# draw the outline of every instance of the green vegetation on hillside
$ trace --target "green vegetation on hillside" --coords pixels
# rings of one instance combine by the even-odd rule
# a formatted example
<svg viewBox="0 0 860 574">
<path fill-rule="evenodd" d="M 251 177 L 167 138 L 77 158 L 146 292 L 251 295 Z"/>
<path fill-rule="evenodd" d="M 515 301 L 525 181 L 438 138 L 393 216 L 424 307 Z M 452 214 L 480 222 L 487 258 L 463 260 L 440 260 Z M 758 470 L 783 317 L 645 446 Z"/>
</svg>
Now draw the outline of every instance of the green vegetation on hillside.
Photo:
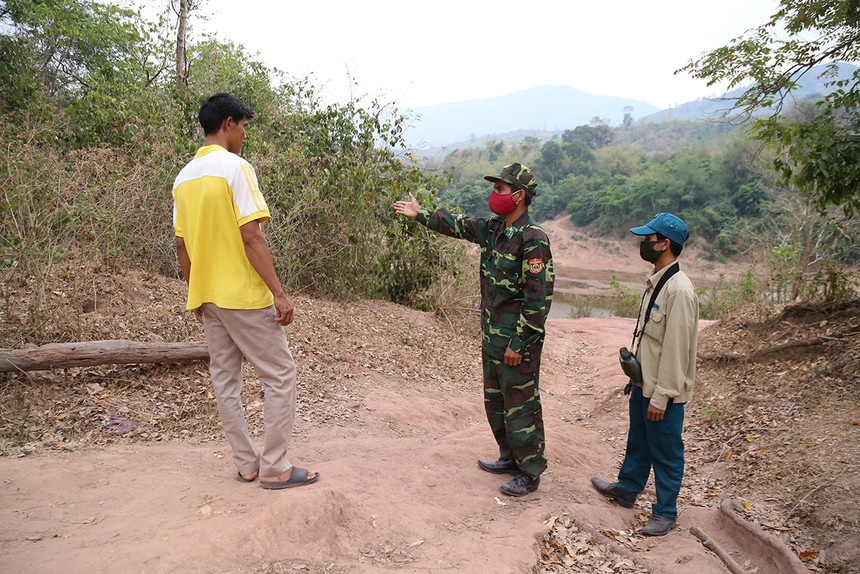
<svg viewBox="0 0 860 574">
<path fill-rule="evenodd" d="M 459 148 L 440 161 L 427 164 L 436 172 L 446 171 L 452 175 L 453 187 L 441 193 L 440 200 L 476 217 L 489 215 L 487 204 L 488 187 L 482 176 L 513 160 L 530 165 L 539 179 L 538 195 L 529 210 L 538 221 L 564 215 L 593 235 L 625 236 L 628 228 L 650 219 L 656 212 L 667 211 L 680 215 L 690 225 L 692 241 L 708 257 L 721 261 L 736 257 L 748 261 L 757 273 L 745 277 L 743 286 L 728 286 L 708 294 L 710 318 L 717 318 L 736 305 L 753 300 L 776 302 L 810 298 L 839 299 L 854 294 L 853 269 L 860 260 L 858 245 L 860 226 L 854 218 L 833 208 L 822 210 L 816 198 L 791 186 L 772 170 L 773 154 L 743 130 L 731 125 L 680 121 L 613 128 L 597 118 L 588 125 L 578 126 L 545 143 L 531 137 L 520 141 L 494 141 L 477 148 Z"/>
<path fill-rule="evenodd" d="M 769 120 L 758 120 L 752 134 L 729 125 L 685 122 L 634 125 L 631 118 L 615 129 L 599 118 L 549 140 L 491 141 L 478 148 L 460 148 L 439 161 L 416 163 L 401 139 L 405 121 L 393 104 L 355 101 L 344 104 L 324 104 L 311 81 L 268 68 L 239 46 L 205 35 L 192 38 L 186 33 L 200 7 L 193 3 L 174 30 L 172 13 L 153 23 L 136 12 L 94 0 L 0 0 L 0 230 L 0 271 L 3 305 L 2 345 L 77 339 L 81 335 L 56 312 L 84 313 L 96 275 L 131 266 L 178 277 L 172 238 L 171 193 L 173 179 L 203 139 L 194 117 L 201 101 L 216 91 L 231 92 L 256 110 L 244 153 L 256 168 L 273 215 L 265 229 L 286 289 L 339 299 L 378 297 L 430 309 L 462 278 L 463 248 L 393 215 L 391 203 L 413 191 L 424 205 L 449 204 L 474 215 L 488 215 L 486 175 L 515 160 L 531 166 L 542 182 L 531 212 L 540 220 L 565 214 L 595 234 L 618 234 L 661 211 L 675 211 L 689 222 L 694 242 L 714 259 L 760 253 L 756 293 L 770 300 L 843 297 L 852 292 L 850 266 L 858 263 L 857 178 L 859 84 L 842 83 L 821 102 L 806 102 Z M 760 67 L 772 63 L 749 43 L 721 49 L 690 67 L 700 77 L 763 80 L 762 86 L 739 101 L 744 110 L 774 102 L 774 90 L 790 89 L 792 76 L 773 78 Z M 856 38 L 859 26 L 848 2 L 812 3 L 838 9 L 822 21 L 835 39 Z M 813 19 L 807 4 L 783 0 L 781 15 L 791 23 L 790 32 L 803 31 Z M 812 58 L 788 44 L 778 61 L 809 62 Z M 859 42 L 847 43 L 844 53 L 856 58 Z M 733 68 L 732 53 L 746 56 L 745 64 Z M 736 291 L 750 292 L 749 282 Z"/>
<path fill-rule="evenodd" d="M 755 117 L 763 111 L 774 111 L 752 123 L 752 134 L 757 140 L 767 143 L 774 152 L 773 165 L 784 181 L 805 192 L 822 212 L 831 206 L 840 208 L 849 217 L 860 208 L 860 68 L 855 68 L 849 77 L 840 77 L 839 62 L 860 63 L 860 4 L 855 0 L 781 0 L 778 8 L 769 21 L 679 69 L 711 83 L 727 82 L 730 89 L 752 82 L 735 103 L 737 117 Z M 824 63 L 828 71 L 821 76 L 827 93 L 814 101 L 793 107 L 793 96 L 805 76 L 811 76 Z"/>
<path fill-rule="evenodd" d="M 243 154 L 255 165 L 273 216 L 264 228 L 276 259 L 276 268 L 288 290 L 334 298 L 379 297 L 431 309 L 436 303 L 428 290 L 441 277 L 457 277 L 461 258 L 454 248 L 440 248 L 442 239 L 396 218 L 390 204 L 412 191 L 431 203 L 444 181 L 400 160 L 394 150 L 401 147 L 402 119 L 395 110 L 377 103 L 322 104 L 310 82 L 270 70 L 238 46 L 209 37 L 187 44 L 187 66 L 180 82 L 173 73 L 176 42 L 169 27 L 144 21 L 138 13 L 91 0 L 8 0 L 0 5 L 0 142 L 0 220 L 0 270 L 5 316 L 0 347 L 80 338 L 68 321 L 56 321 L 58 308 L 72 314 L 85 311 L 96 275 L 131 266 L 178 277 L 173 243 L 171 188 L 176 173 L 193 155 L 203 138 L 195 118 L 200 102 L 217 91 L 228 91 L 248 103 L 255 112 Z"/>
</svg>

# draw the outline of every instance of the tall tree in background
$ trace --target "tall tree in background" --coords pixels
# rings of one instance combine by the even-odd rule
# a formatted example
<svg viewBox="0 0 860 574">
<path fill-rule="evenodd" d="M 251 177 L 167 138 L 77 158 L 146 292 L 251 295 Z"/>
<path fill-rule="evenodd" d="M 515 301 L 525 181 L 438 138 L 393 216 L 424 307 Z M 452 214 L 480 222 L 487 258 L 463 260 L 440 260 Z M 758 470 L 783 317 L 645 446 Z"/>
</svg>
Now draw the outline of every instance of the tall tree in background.
<svg viewBox="0 0 860 574">
<path fill-rule="evenodd" d="M 188 27 L 189 4 L 191 0 L 172 0 L 171 4 L 178 17 L 176 44 L 175 79 L 176 84 L 179 89 L 187 88 L 188 82 L 188 78 L 186 38 Z"/>
<path fill-rule="evenodd" d="M 829 206 L 840 206 L 849 218 L 860 209 L 860 69 L 856 69 L 847 77 L 839 77 L 839 64 L 860 62 L 860 3 L 856 0 L 782 0 L 778 10 L 768 22 L 680 69 L 698 78 L 707 79 L 709 85 L 727 81 L 729 91 L 751 80 L 755 83 L 734 102 L 734 109 L 747 117 L 762 111 L 770 111 L 768 116 L 752 123 L 752 135 L 773 146 L 776 153 L 775 166 L 787 182 L 808 194 L 823 213 Z M 799 106 L 788 113 L 785 105 L 805 74 L 821 64 L 827 64 L 827 72 L 821 77 L 833 90 L 813 106 Z"/>
<path fill-rule="evenodd" d="M 191 15 L 195 12 L 199 12 L 206 0 L 169 0 L 170 9 L 176 16 L 175 70 L 175 85 L 181 90 L 187 88 L 190 64 L 188 57 L 188 39 L 191 29 Z"/>
<path fill-rule="evenodd" d="M 633 115 L 632 117 L 633 108 L 630 106 L 625 106 L 623 110 L 624 112 L 623 119 L 622 123 L 625 129 L 629 129 L 633 123 Z"/>
<path fill-rule="evenodd" d="M 68 101 L 88 92 L 107 82 L 125 82 L 130 77 L 143 75 L 145 66 L 131 56 L 143 40 L 145 32 L 139 28 L 132 12 L 113 5 L 103 4 L 89 0 L 6 0 L 0 7 L 0 46 L 4 99 L 13 108 L 26 107 L 31 99 L 40 92 L 48 96 Z"/>
<path fill-rule="evenodd" d="M 189 94 L 190 62 L 188 52 L 188 38 L 191 29 L 190 16 L 201 7 L 203 0 L 169 0 L 170 9 L 176 17 L 175 67 L 174 80 L 179 99 L 184 102 L 183 118 L 185 125 L 186 134 L 189 140 L 193 140 L 195 136 L 196 122 L 196 107 L 200 103 Z"/>
</svg>

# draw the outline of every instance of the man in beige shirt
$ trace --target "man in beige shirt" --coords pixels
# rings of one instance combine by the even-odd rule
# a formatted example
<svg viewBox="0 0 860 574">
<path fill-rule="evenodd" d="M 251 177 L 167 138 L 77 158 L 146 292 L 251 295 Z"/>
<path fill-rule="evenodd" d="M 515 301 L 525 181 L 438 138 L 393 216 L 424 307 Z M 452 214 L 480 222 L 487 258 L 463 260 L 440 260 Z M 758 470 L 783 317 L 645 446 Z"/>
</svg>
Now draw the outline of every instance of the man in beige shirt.
<svg viewBox="0 0 860 574">
<path fill-rule="evenodd" d="M 634 340 L 638 342 L 635 354 L 641 366 L 641 382 L 634 381 L 629 400 L 630 425 L 625 456 L 617 482 L 611 483 L 596 477 L 591 482 L 597 490 L 623 507 L 632 508 L 638 495 L 644 488 L 653 467 L 657 501 L 652 506 L 652 516 L 641 532 L 647 536 L 664 536 L 676 525 L 678 495 L 684 471 L 684 447 L 682 436 L 685 403 L 691 399 L 696 366 L 698 299 L 694 288 L 686 274 L 679 270 L 677 260 L 688 237 L 687 227 L 681 219 L 671 213 L 660 213 L 648 224 L 630 229 L 632 233 L 643 237 L 640 247 L 640 257 L 654 265 L 654 272 L 649 276 L 643 302 L 650 302 L 641 308 Z M 652 293 L 660 286 L 652 304 Z"/>
</svg>

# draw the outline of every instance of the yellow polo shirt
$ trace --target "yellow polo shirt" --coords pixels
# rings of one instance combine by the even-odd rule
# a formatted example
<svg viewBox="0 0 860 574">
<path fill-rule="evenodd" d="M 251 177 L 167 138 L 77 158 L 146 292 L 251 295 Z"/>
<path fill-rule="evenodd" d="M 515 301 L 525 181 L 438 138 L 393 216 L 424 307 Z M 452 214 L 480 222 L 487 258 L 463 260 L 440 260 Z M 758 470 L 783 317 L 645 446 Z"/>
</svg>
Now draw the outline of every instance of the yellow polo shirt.
<svg viewBox="0 0 860 574">
<path fill-rule="evenodd" d="M 260 191 L 253 167 L 242 158 L 217 145 L 200 148 L 193 159 L 182 169 L 175 180 L 173 190 L 173 220 L 175 235 L 183 238 L 191 263 L 187 309 L 195 309 L 208 302 L 226 309 L 260 309 L 273 305 L 273 296 L 247 258 L 240 230 L 241 225 L 255 220 L 266 221 L 271 215 Z"/>
</svg>

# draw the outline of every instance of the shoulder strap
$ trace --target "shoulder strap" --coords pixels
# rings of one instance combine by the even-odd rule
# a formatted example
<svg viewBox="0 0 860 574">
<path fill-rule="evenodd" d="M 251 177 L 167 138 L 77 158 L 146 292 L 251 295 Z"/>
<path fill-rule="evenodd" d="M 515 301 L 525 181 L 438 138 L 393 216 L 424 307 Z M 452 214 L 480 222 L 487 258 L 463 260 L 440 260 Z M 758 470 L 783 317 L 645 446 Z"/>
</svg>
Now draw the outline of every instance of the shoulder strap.
<svg viewBox="0 0 860 574">
<path fill-rule="evenodd" d="M 667 281 L 676 273 L 680 270 L 678 262 L 675 262 L 664 272 L 654 289 L 650 298 L 643 322 L 641 332 L 638 327 L 638 319 L 636 329 L 634 332 L 634 342 L 639 334 L 644 330 L 651 313 L 654 303 L 658 294 Z"/>
<path fill-rule="evenodd" d="M 669 278 L 679 271 L 679 264 L 676 262 L 668 269 L 666 271 L 658 282 L 650 298 L 643 324 L 643 330 L 649 318 L 655 301 L 658 294 Z"/>
</svg>

